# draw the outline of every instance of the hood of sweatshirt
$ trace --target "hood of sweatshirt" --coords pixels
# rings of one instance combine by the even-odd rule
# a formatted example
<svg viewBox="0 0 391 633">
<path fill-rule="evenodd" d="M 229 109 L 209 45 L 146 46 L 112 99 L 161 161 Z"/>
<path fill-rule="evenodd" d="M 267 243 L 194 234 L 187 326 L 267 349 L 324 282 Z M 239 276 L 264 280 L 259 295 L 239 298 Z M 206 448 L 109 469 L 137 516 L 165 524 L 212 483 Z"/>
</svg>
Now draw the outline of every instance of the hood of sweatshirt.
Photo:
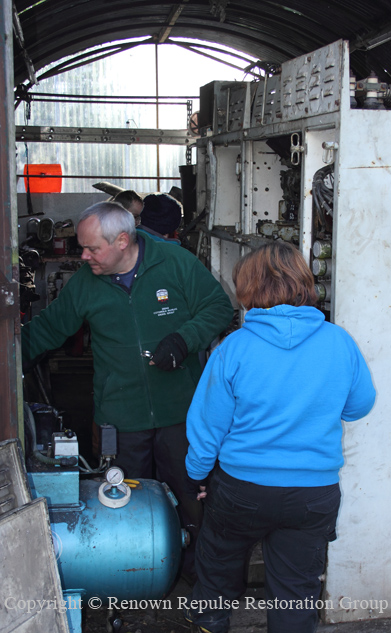
<svg viewBox="0 0 391 633">
<path fill-rule="evenodd" d="M 269 309 L 253 308 L 246 313 L 243 328 L 248 330 L 273 345 L 285 349 L 291 349 L 299 345 L 308 338 L 321 327 L 324 322 L 325 318 L 324 314 L 314 307 L 308 306 L 295 307 L 290 305 L 282 304 Z"/>
</svg>

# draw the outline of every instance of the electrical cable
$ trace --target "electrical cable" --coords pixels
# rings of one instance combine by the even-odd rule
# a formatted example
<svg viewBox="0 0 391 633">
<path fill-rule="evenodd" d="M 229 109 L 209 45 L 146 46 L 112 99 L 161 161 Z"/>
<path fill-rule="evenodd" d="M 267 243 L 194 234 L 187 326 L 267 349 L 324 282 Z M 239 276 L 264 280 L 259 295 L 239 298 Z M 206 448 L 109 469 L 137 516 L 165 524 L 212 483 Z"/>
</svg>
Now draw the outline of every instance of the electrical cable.
<svg viewBox="0 0 391 633">
<path fill-rule="evenodd" d="M 80 455 L 79 456 L 79 460 L 84 464 L 85 468 L 80 467 L 79 465 L 79 470 L 85 473 L 99 473 L 104 472 L 105 469 L 106 471 L 107 465 L 101 457 L 99 465 L 96 469 L 91 468 L 91 467 L 85 459 L 85 458 Z"/>
<path fill-rule="evenodd" d="M 318 215 L 322 230 L 326 230 L 326 214 L 333 218 L 334 182 L 334 164 L 324 166 L 316 172 L 315 172 L 312 184 L 312 193 L 315 206 Z"/>
</svg>

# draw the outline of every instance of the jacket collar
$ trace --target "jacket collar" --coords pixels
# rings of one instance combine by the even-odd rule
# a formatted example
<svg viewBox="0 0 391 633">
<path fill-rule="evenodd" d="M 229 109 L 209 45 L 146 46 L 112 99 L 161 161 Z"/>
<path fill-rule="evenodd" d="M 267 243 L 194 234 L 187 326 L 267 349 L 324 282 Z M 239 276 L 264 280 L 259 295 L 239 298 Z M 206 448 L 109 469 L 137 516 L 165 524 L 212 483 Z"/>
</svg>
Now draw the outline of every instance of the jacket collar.
<svg viewBox="0 0 391 633">
<path fill-rule="evenodd" d="M 165 260 L 164 248 L 161 248 L 162 242 L 158 242 L 151 237 L 145 233 L 142 236 L 138 233 L 138 240 L 144 240 L 145 244 L 144 258 L 140 264 L 139 268 L 138 275 L 143 274 L 147 270 L 153 266 L 157 265 Z"/>
</svg>

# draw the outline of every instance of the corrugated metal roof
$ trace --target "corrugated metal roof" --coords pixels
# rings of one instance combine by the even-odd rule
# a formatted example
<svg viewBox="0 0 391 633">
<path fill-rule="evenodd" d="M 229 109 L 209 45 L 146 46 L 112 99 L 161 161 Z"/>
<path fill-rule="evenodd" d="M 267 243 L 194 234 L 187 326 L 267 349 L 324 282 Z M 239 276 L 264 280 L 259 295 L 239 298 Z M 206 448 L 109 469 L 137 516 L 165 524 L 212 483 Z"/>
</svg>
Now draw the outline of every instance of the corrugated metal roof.
<svg viewBox="0 0 391 633">
<path fill-rule="evenodd" d="M 43 67 L 68 55 L 77 55 L 94 46 L 141 36 L 152 42 L 163 43 L 173 37 L 192 38 L 231 47 L 265 62 L 279 64 L 342 38 L 349 41 L 351 46 L 351 68 L 358 78 L 366 78 L 372 70 L 386 83 L 391 78 L 391 1 L 386 0 L 284 0 L 283 4 L 269 0 L 184 0 L 177 4 L 147 0 L 42 0 L 35 2 L 31 0 L 15 0 L 15 6 L 23 37 L 24 53 L 19 42 L 15 42 L 14 51 L 15 85 L 29 80 L 28 66 L 38 74 Z M 26 58 L 32 61 L 26 64 Z"/>
</svg>

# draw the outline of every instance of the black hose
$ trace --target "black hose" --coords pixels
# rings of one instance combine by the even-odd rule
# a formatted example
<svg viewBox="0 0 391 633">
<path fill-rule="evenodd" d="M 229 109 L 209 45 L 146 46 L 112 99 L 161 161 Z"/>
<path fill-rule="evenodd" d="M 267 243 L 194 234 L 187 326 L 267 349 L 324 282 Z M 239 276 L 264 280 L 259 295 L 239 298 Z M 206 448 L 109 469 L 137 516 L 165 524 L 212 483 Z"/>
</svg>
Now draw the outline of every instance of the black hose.
<svg viewBox="0 0 391 633">
<path fill-rule="evenodd" d="M 24 410 L 24 419 L 27 427 L 30 433 L 32 444 L 31 451 L 34 458 L 43 463 L 51 465 L 56 465 L 60 464 L 60 459 L 50 458 L 45 456 L 41 454 L 37 448 L 36 439 L 36 429 L 34 417 L 28 403 L 24 402 L 23 404 Z"/>
<path fill-rule="evenodd" d="M 334 165 L 330 164 L 320 169 L 315 173 L 312 184 L 312 193 L 315 206 L 318 215 L 322 230 L 326 230 L 326 214 L 333 218 L 333 207 L 334 193 L 333 189 L 334 179 Z M 329 178 L 331 186 L 327 186 L 325 181 Z"/>
</svg>

